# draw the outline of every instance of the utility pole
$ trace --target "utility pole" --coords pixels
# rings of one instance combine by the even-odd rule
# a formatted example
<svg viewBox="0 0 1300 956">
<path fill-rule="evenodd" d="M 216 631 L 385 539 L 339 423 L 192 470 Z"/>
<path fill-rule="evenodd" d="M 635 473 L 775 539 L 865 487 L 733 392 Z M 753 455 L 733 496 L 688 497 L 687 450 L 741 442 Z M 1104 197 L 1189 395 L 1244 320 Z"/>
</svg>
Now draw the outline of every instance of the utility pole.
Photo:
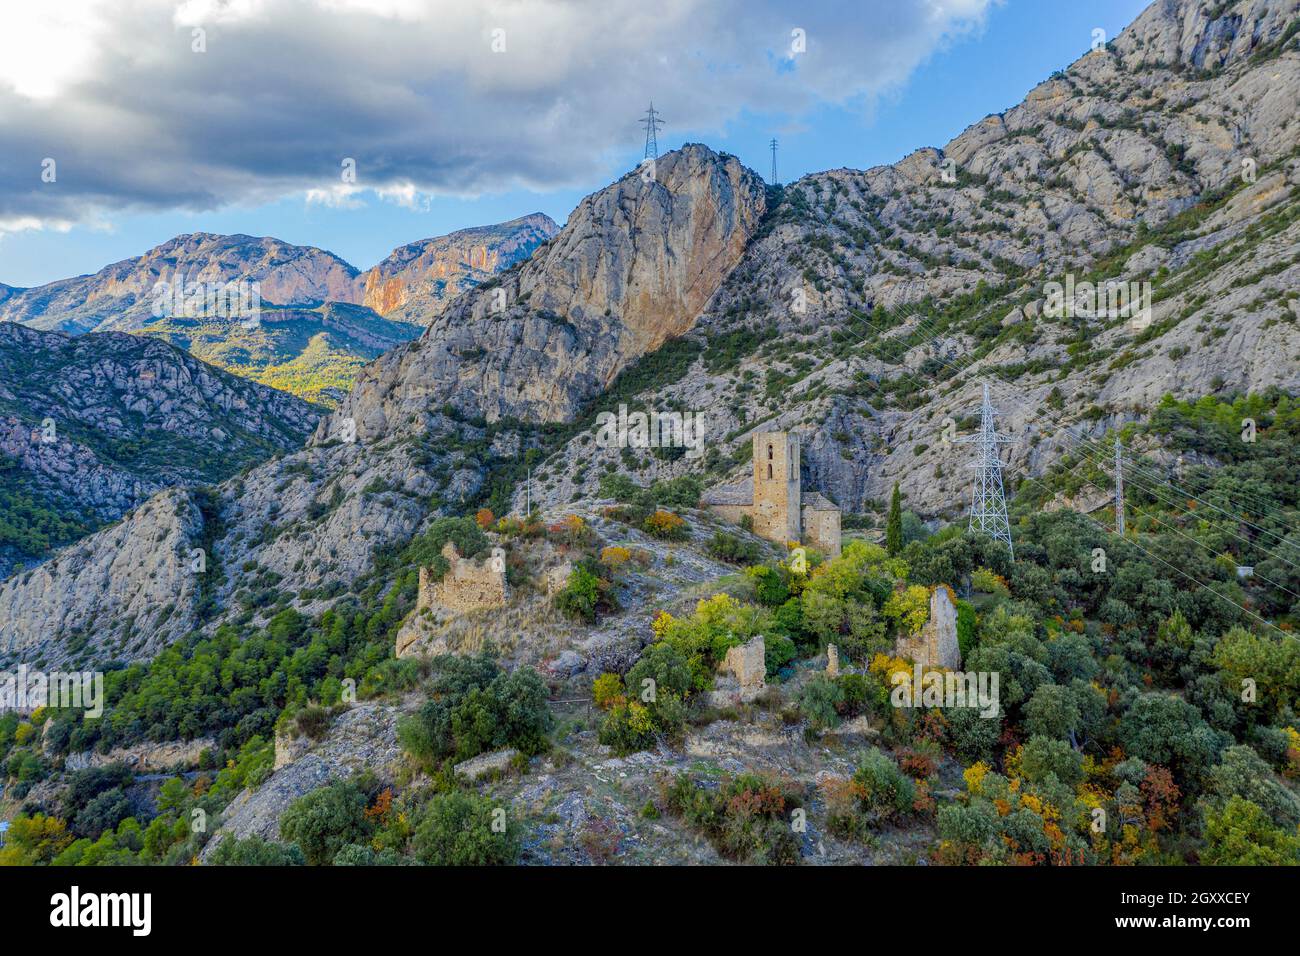
<svg viewBox="0 0 1300 956">
<path fill-rule="evenodd" d="M 1121 538 L 1125 533 L 1125 509 L 1123 483 L 1123 462 L 1120 436 L 1116 434 L 1114 442 L 1114 453 L 1115 483 L 1114 500 L 1116 531 Z"/>
<path fill-rule="evenodd" d="M 663 126 L 663 121 L 658 118 L 659 114 L 651 102 L 645 117 L 640 122 L 645 128 L 646 132 L 645 149 L 643 159 L 657 159 L 657 131 Z"/>
<path fill-rule="evenodd" d="M 772 138 L 770 142 L 771 158 L 771 176 L 770 181 L 773 186 L 779 185 L 779 181 L 777 177 L 777 163 L 776 158 L 778 142 L 776 138 Z"/>
<path fill-rule="evenodd" d="M 973 492 L 969 529 L 986 532 L 996 541 L 1005 541 L 1010 555 L 1014 559 L 1014 553 L 1001 475 L 1001 467 L 998 445 L 1014 442 L 1012 437 L 996 431 L 995 420 L 998 414 L 990 400 L 988 383 L 984 383 L 980 426 L 978 434 L 955 439 L 959 443 L 971 443 L 977 446 L 976 460 L 969 466 L 977 471 Z"/>
</svg>

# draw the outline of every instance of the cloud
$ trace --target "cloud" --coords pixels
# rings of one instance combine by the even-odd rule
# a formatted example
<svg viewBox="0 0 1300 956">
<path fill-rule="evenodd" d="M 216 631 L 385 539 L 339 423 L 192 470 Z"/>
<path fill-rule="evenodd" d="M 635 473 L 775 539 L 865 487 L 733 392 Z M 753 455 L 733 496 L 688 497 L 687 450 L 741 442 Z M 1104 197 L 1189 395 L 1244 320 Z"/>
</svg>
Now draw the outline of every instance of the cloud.
<svg viewBox="0 0 1300 956">
<path fill-rule="evenodd" d="M 868 108 L 880 94 L 898 86 L 939 44 L 981 25 L 990 0 L 808 0 L 782 13 L 776 0 L 556 0 L 258 0 L 72 0 L 64 4 L 4 4 L 0 11 L 0 228 L 10 224 L 82 222 L 114 213 L 179 209 L 198 211 L 300 195 L 322 203 L 355 204 L 367 193 L 413 206 L 436 194 L 470 196 L 522 187 L 544 190 L 600 181 L 639 143 L 638 115 L 652 98 L 672 129 L 715 133 L 746 112 L 774 113 L 794 122 L 826 103 Z M 355 158 L 355 183 L 340 178 L 341 162 Z M 45 159 L 57 161 L 54 182 L 41 179 Z"/>
</svg>

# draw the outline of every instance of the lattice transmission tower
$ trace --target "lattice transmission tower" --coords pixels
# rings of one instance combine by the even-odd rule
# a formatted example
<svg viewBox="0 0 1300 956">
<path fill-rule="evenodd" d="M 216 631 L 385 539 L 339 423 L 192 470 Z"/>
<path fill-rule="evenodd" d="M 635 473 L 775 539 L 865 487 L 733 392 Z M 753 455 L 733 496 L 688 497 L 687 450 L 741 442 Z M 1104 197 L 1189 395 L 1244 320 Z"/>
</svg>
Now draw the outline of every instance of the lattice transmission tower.
<svg viewBox="0 0 1300 956">
<path fill-rule="evenodd" d="M 988 533 L 995 541 L 1005 541 L 1010 555 L 1014 558 L 1014 553 L 1002 480 L 998 446 L 1015 441 L 1011 436 L 997 432 L 995 422 L 998 412 L 991 403 L 988 384 L 984 383 L 979 433 L 955 439 L 959 443 L 971 443 L 977 446 L 976 460 L 969 466 L 977 471 L 968 528 Z"/>
<path fill-rule="evenodd" d="M 776 186 L 780 184 L 777 176 L 777 159 L 776 161 L 778 143 L 776 138 L 772 138 L 770 142 L 771 158 L 771 185 Z"/>
<path fill-rule="evenodd" d="M 657 117 L 660 115 L 651 102 L 645 116 L 640 122 L 645 128 L 646 132 L 645 149 L 643 159 L 657 159 L 657 132 L 663 126 L 663 121 Z"/>
</svg>

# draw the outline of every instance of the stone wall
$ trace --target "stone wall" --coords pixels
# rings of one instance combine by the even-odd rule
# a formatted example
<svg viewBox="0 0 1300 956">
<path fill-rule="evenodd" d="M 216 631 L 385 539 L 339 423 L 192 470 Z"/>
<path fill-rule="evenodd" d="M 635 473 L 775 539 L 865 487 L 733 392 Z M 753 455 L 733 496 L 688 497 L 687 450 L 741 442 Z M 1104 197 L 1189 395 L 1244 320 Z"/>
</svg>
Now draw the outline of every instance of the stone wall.
<svg viewBox="0 0 1300 956">
<path fill-rule="evenodd" d="M 506 599 L 506 581 L 503 561 L 495 556 L 481 563 L 461 556 L 453 543 L 448 542 L 441 553 L 450 567 L 440 582 L 432 582 L 428 568 L 421 567 L 419 574 L 419 592 L 417 600 L 417 612 L 435 604 L 461 612 L 504 606 Z"/>
<path fill-rule="evenodd" d="M 801 540 L 831 558 L 840 556 L 841 551 L 841 513 L 837 510 L 815 510 L 806 506 L 803 510 L 803 535 Z"/>
<path fill-rule="evenodd" d="M 957 637 L 957 613 L 950 589 L 942 584 L 935 588 L 931 598 L 929 619 L 920 632 L 899 640 L 896 649 L 897 655 L 908 658 L 924 667 L 940 667 L 952 670 L 961 668 L 961 655 Z"/>
</svg>

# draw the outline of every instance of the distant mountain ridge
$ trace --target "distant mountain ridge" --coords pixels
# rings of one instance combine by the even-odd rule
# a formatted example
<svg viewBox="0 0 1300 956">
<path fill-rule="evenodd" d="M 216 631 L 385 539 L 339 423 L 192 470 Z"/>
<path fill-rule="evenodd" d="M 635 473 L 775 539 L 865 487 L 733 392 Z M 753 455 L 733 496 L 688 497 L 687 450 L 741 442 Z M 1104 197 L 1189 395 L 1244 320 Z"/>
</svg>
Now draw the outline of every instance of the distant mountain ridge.
<svg viewBox="0 0 1300 956">
<path fill-rule="evenodd" d="M 97 273 L 65 279 L 26 290 L 0 284 L 0 320 L 75 335 L 101 330 L 141 333 L 163 338 L 230 372 L 289 391 L 309 401 L 333 405 L 347 392 L 361 367 L 389 348 L 416 337 L 458 294 L 523 261 L 559 229 L 549 217 L 537 213 L 504 223 L 470 228 L 405 245 L 364 273 L 334 254 L 316 247 L 295 245 L 270 237 L 197 233 L 178 236 L 138 256 L 109 265 Z M 232 285 L 261 312 L 259 322 L 249 322 L 224 300 L 186 310 L 186 298 Z"/>
</svg>

